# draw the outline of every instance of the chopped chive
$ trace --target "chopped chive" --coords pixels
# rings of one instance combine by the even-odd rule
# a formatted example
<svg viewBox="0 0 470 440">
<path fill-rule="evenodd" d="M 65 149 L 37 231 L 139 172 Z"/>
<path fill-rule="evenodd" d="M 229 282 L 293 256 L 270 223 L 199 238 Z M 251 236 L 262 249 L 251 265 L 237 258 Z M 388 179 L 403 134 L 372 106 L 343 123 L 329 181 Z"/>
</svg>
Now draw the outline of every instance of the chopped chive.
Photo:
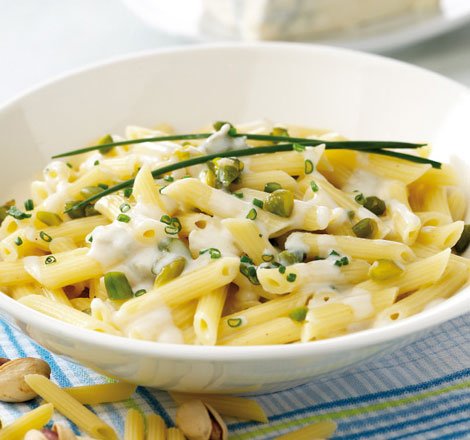
<svg viewBox="0 0 470 440">
<path fill-rule="evenodd" d="M 182 179 L 191 178 L 191 175 L 185 174 L 187 175 L 185 175 L 181 178 L 184 178 Z"/>
<path fill-rule="evenodd" d="M 234 193 L 234 197 L 235 196 L 238 198 L 242 199 L 244 196 L 244 194 L 242 193 Z"/>
<path fill-rule="evenodd" d="M 295 143 L 293 145 L 293 149 L 298 152 L 302 152 L 306 150 L 306 146 L 301 144 Z"/>
<path fill-rule="evenodd" d="M 66 166 L 70 168 L 73 168 L 72 164 L 71 164 L 68 162 L 66 162 Z"/>
<path fill-rule="evenodd" d="M 56 262 L 57 260 L 54 256 L 50 255 L 46 257 L 45 262 L 46 265 L 51 264 Z"/>
<path fill-rule="evenodd" d="M 279 273 L 284 274 L 286 271 L 286 267 L 282 265 L 280 265 L 278 269 Z"/>
<path fill-rule="evenodd" d="M 174 178 L 170 175 L 165 175 L 163 179 L 164 180 L 167 182 L 173 182 L 174 180 Z"/>
<path fill-rule="evenodd" d="M 122 203 L 119 208 L 122 213 L 128 212 L 131 208 L 131 206 L 127 203 Z"/>
<path fill-rule="evenodd" d="M 123 272 L 109 272 L 104 275 L 104 281 L 106 289 L 108 296 L 111 300 L 122 300 L 131 298 L 134 296 L 132 290 L 132 289 L 126 276 Z"/>
<path fill-rule="evenodd" d="M 462 254 L 468 247 L 470 243 L 470 225 L 466 224 L 462 232 L 460 237 L 452 249 L 459 254 Z"/>
<path fill-rule="evenodd" d="M 264 262 L 272 262 L 274 259 L 274 255 L 272 254 L 262 254 L 262 257 L 261 257 Z"/>
<path fill-rule="evenodd" d="M 109 187 L 109 185 L 103 183 L 99 183 L 96 185 L 104 190 L 108 189 Z"/>
<path fill-rule="evenodd" d="M 295 273 L 290 273 L 286 276 L 286 280 L 289 282 L 294 282 L 296 280 L 297 276 Z"/>
<path fill-rule="evenodd" d="M 231 318 L 227 320 L 227 325 L 232 328 L 236 328 L 241 326 L 242 324 L 242 319 L 240 318 Z"/>
<path fill-rule="evenodd" d="M 164 186 L 159 189 L 159 193 L 162 194 L 162 191 L 169 185 L 166 185 Z"/>
<path fill-rule="evenodd" d="M 331 253 L 330 251 L 329 256 L 340 256 L 340 255 L 337 251 L 333 250 L 331 250 Z"/>
<path fill-rule="evenodd" d="M 260 208 L 261 210 L 263 207 L 263 201 L 256 198 L 255 197 L 252 201 L 253 205 L 254 205 Z"/>
<path fill-rule="evenodd" d="M 119 214 L 117 218 L 118 221 L 125 223 L 129 223 L 131 221 L 131 217 L 125 214 Z"/>
<path fill-rule="evenodd" d="M 247 215 L 246 218 L 251 220 L 255 220 L 257 217 L 257 211 L 253 208 L 252 208 Z"/>
<path fill-rule="evenodd" d="M 175 235 L 179 233 L 181 231 L 182 227 L 180 220 L 176 217 L 171 218 L 167 215 L 163 215 L 160 220 L 163 223 L 169 225 L 167 226 L 166 226 L 164 230 L 167 234 L 171 235 Z"/>
<path fill-rule="evenodd" d="M 41 230 L 39 234 L 41 239 L 46 242 L 50 242 L 52 241 L 52 237 L 43 231 L 42 232 Z"/>
<path fill-rule="evenodd" d="M 311 181 L 310 184 L 311 188 L 313 192 L 317 192 L 319 191 L 319 187 L 318 186 L 315 182 L 316 181 Z"/>
<path fill-rule="evenodd" d="M 307 306 L 302 306 L 292 310 L 289 315 L 290 318 L 295 321 L 299 322 L 303 322 L 306 318 L 308 311 L 309 310 Z"/>
<path fill-rule="evenodd" d="M 358 204 L 363 205 L 364 205 L 365 201 L 366 200 L 364 195 L 361 192 L 354 197 L 354 199 Z"/>
<path fill-rule="evenodd" d="M 26 211 L 30 211 L 34 209 L 34 203 L 32 199 L 27 199 L 26 201 L 25 199 L 24 206 Z"/>
<path fill-rule="evenodd" d="M 18 220 L 22 220 L 27 218 L 31 218 L 31 214 L 24 213 L 15 206 L 11 206 L 6 212 L 6 214 L 11 216 Z"/>
<path fill-rule="evenodd" d="M 23 242 L 22 238 L 18 236 L 14 241 L 14 243 L 18 246 L 20 246 L 24 243 Z"/>
<path fill-rule="evenodd" d="M 135 297 L 139 297 L 147 293 L 147 290 L 145 289 L 140 289 L 136 291 L 134 295 Z"/>
<path fill-rule="evenodd" d="M 340 259 L 336 260 L 334 264 L 339 267 L 341 267 L 349 264 L 349 259 L 347 257 L 343 257 Z"/>
<path fill-rule="evenodd" d="M 168 225 L 172 224 L 171 223 L 171 219 L 170 216 L 166 215 L 162 215 L 161 219 L 160 217 L 160 222 L 164 223 Z"/>
<path fill-rule="evenodd" d="M 270 193 L 271 193 L 277 190 L 282 189 L 282 187 L 279 183 L 275 182 L 269 182 L 265 184 L 264 191 Z"/>
<path fill-rule="evenodd" d="M 100 165 L 98 164 L 100 163 L 99 160 L 95 160 L 94 162 L 94 166 Z"/>
<path fill-rule="evenodd" d="M 253 264 L 253 261 L 246 255 L 242 255 L 240 258 L 240 262 L 245 263 Z"/>
<path fill-rule="evenodd" d="M 260 238 L 263 237 L 263 234 L 260 233 L 259 236 Z"/>
<path fill-rule="evenodd" d="M 88 242 L 92 243 L 93 241 L 93 236 L 91 236 L 88 238 Z"/>
<path fill-rule="evenodd" d="M 209 253 L 211 259 L 217 259 L 222 257 L 220 250 L 215 248 L 209 248 L 200 251 L 200 255 L 207 253 Z"/>
<path fill-rule="evenodd" d="M 313 172 L 314 168 L 313 162 L 309 159 L 307 159 L 306 158 L 304 167 L 305 173 L 306 174 L 311 174 Z"/>
<path fill-rule="evenodd" d="M 129 188 L 124 188 L 124 191 L 123 192 L 125 197 L 128 198 L 132 195 L 133 189 L 132 187 L 127 187 Z"/>
</svg>

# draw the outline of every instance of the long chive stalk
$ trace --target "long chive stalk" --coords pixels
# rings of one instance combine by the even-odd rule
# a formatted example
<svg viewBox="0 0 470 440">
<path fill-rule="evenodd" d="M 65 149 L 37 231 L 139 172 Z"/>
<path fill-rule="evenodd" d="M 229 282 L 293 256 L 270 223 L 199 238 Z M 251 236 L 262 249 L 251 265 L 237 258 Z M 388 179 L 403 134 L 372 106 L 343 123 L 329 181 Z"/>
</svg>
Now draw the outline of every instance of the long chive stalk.
<svg viewBox="0 0 470 440">
<path fill-rule="evenodd" d="M 167 173 L 180 169 L 207 162 L 215 158 L 230 157 L 240 157 L 261 154 L 272 153 L 295 150 L 295 144 L 291 143 L 289 144 L 281 144 L 265 146 L 253 147 L 245 149 L 236 150 L 190 158 L 190 159 L 178 162 L 156 169 L 151 172 L 153 177 L 157 178 Z M 104 190 L 63 211 L 66 213 L 75 209 L 79 209 L 91 202 L 110 194 L 133 185 L 135 179 L 134 178 L 119 183 Z M 433 167 L 440 168 L 440 163 L 416 156 L 399 153 L 395 153 L 400 156 L 394 156 L 400 158 L 419 163 L 430 163 Z M 357 147 L 351 149 L 371 153 L 391 155 L 392 151 L 384 150 L 365 149 Z M 307 146 L 315 146 L 317 141 L 308 140 L 304 140 L 303 145 Z M 306 142 L 314 144 L 309 145 Z"/>
<path fill-rule="evenodd" d="M 398 148 L 401 149 L 414 149 L 422 147 L 427 144 L 422 144 L 392 141 L 332 141 L 318 140 L 303 138 L 258 134 L 251 134 L 237 133 L 230 136 L 241 137 L 246 136 L 247 139 L 252 140 L 278 142 L 298 143 L 311 146 L 325 144 L 327 149 L 353 149 L 357 150 L 368 149 Z M 52 158 L 61 158 L 85 153 L 97 150 L 110 148 L 116 146 L 128 145 L 148 142 L 205 139 L 215 133 L 203 133 L 201 134 L 189 134 L 142 138 L 130 140 L 115 142 L 92 146 L 52 156 Z"/>
</svg>

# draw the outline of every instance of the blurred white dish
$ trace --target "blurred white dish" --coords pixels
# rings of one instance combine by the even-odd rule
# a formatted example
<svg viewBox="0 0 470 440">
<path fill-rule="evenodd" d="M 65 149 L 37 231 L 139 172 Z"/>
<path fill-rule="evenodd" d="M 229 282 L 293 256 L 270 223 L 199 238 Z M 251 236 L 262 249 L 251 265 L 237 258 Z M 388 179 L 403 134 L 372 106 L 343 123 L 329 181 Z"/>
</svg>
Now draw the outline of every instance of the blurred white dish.
<svg viewBox="0 0 470 440">
<path fill-rule="evenodd" d="M 189 132 L 212 120 L 246 121 L 264 117 L 274 120 L 334 129 L 352 139 L 380 139 L 433 142 L 434 158 L 448 161 L 457 156 L 463 171 L 468 166 L 468 115 L 470 111 L 470 93 L 468 89 L 435 74 L 401 63 L 370 55 L 318 46 L 275 43 L 269 44 L 204 46 L 138 54 L 84 69 L 52 81 L 17 98 L 0 109 L 0 143 L 3 147 L 1 198 L 6 199 L 24 194 L 21 182 L 27 181 L 47 163 L 50 156 L 84 144 L 106 132 L 120 132 L 127 123 L 151 127 L 158 121 L 169 121 L 179 132 Z M 264 392 L 289 387 L 392 351 L 420 337 L 424 331 L 469 310 L 470 289 L 467 287 L 445 302 L 420 314 L 387 327 L 369 330 L 337 338 L 309 343 L 277 346 L 221 347 L 184 346 L 132 340 L 76 328 L 33 311 L 4 295 L 0 295 L 1 314 L 46 348 L 82 363 L 109 376 L 154 387 L 184 391 L 225 392 Z M 468 180 L 468 173 L 462 171 L 462 177 Z"/>
<path fill-rule="evenodd" d="M 360 28 L 353 28 L 348 31 L 334 32 L 315 38 L 307 38 L 306 41 L 368 51 L 378 52 L 385 51 L 404 46 L 427 39 L 452 30 L 470 20 L 470 3 L 466 0 L 441 0 L 439 9 L 429 13 L 417 14 L 410 12 L 366 25 Z M 159 0 L 123 0 L 124 4 L 145 22 L 155 28 L 163 30 L 171 34 L 176 34 L 188 37 L 200 42 L 219 41 L 234 41 L 243 39 L 207 15 L 204 5 L 202 0 L 175 0 L 171 2 Z M 241 4 L 238 0 L 233 0 L 233 9 L 240 16 Z"/>
</svg>

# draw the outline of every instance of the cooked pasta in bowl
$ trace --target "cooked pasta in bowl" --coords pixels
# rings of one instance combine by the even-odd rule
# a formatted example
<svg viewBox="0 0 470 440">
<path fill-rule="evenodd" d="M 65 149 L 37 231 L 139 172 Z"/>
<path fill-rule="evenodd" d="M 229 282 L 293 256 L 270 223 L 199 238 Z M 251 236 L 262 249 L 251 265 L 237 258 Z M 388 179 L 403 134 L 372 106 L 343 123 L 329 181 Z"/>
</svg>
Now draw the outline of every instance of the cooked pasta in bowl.
<svg viewBox="0 0 470 440">
<path fill-rule="evenodd" d="M 470 262 L 464 255 L 470 239 L 466 186 L 461 161 L 453 161 L 443 146 L 443 134 L 455 143 L 469 93 L 445 79 L 379 58 L 338 50 L 282 45 L 259 45 L 250 47 L 229 46 L 147 54 L 111 63 L 65 78 L 19 99 L 0 113 L 0 139 L 9 130 L 25 127 L 25 121 L 14 117 L 18 102 L 29 109 L 35 142 L 25 142 L 24 148 L 44 161 L 43 174 L 31 180 L 29 195 L 5 194 L 0 227 L 0 307 L 27 333 L 47 348 L 120 379 L 167 389 L 246 392 L 282 388 L 354 363 L 412 340 L 429 327 L 466 311 Z M 336 78 L 338 89 L 372 67 L 378 69 L 363 92 L 388 75 L 403 75 L 414 92 L 415 77 L 441 85 L 433 98 L 441 107 L 428 112 L 429 125 L 397 118 L 396 135 L 389 134 L 390 114 L 375 116 L 369 127 L 351 129 L 348 115 L 337 114 L 339 96 L 332 93 L 307 121 L 303 112 L 311 108 L 310 93 L 322 97 L 321 82 L 352 56 L 357 66 Z M 264 57 L 263 70 L 281 56 L 305 61 L 323 59 L 325 67 L 315 73 L 319 85 L 286 81 L 283 71 L 271 78 L 302 111 L 270 109 L 270 87 L 261 87 L 254 69 L 246 77 L 258 86 L 253 110 L 229 110 L 244 90 L 232 90 L 238 82 L 238 69 Z M 80 90 L 96 87 L 104 77 L 110 81 L 95 99 L 99 108 L 80 116 L 89 138 L 69 132 L 72 122 L 62 115 L 57 132 L 42 132 L 43 115 L 34 104 L 65 90 L 68 102 L 80 101 Z M 227 63 L 223 82 L 210 75 L 192 79 L 191 95 L 183 78 L 169 78 L 170 71 L 154 69 L 168 62 L 183 65 L 199 56 L 210 66 L 222 52 L 240 64 Z M 177 105 L 156 109 L 151 98 L 168 92 L 162 84 L 175 84 L 176 97 L 188 96 L 188 106 L 207 96 L 206 120 L 176 114 Z M 139 74 L 138 64 L 157 72 L 157 94 L 136 81 L 132 95 L 111 87 L 121 78 Z M 128 107 L 140 109 L 125 130 L 110 120 L 114 114 L 118 122 L 131 113 Z M 371 113 L 382 97 L 373 92 L 370 98 Z M 203 92 L 208 83 L 227 96 Z M 40 170 L 34 162 L 27 167 L 31 176 Z M 107 95 L 123 108 L 104 102 Z M 416 111 L 421 104 L 405 100 Z M 4 125 L 13 118 L 15 128 Z M 395 86 L 402 92 L 404 79 Z M 449 145 L 456 155 L 460 146 Z M 453 111 L 452 123 L 445 119 Z M 89 144 L 77 150 L 73 145 Z M 220 105 L 218 114 L 211 108 Z"/>
</svg>

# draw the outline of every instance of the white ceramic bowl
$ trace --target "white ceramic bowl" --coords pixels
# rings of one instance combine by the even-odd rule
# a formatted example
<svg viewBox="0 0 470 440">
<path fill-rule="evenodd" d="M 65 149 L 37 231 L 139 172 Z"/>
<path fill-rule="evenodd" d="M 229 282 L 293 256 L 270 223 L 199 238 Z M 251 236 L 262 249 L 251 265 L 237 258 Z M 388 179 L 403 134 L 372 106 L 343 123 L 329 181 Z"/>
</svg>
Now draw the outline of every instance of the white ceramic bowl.
<svg viewBox="0 0 470 440">
<path fill-rule="evenodd" d="M 1 200 L 25 195 L 26 183 L 44 167 L 51 155 L 82 145 L 106 132 L 121 133 L 127 124 L 151 126 L 160 121 L 167 121 L 186 132 L 214 120 L 246 121 L 262 117 L 280 121 L 334 129 L 350 138 L 420 141 L 433 141 L 435 158 L 446 160 L 458 155 L 462 168 L 469 157 L 468 116 L 470 112 L 470 92 L 465 88 L 435 74 L 404 64 L 379 57 L 332 48 L 286 44 L 239 45 L 194 47 L 134 55 L 91 67 L 54 80 L 17 98 L 0 109 L 0 143 L 2 147 L 1 180 Z M 466 288 L 441 305 L 385 328 L 374 329 L 318 342 L 280 346 L 228 347 L 183 346 L 132 340 L 75 328 L 30 310 L 4 295 L 0 295 L 1 314 L 46 348 L 113 377 L 145 385 L 174 390 L 216 392 L 263 392 L 289 387 L 392 351 L 420 337 L 426 330 L 469 310 L 470 289 Z"/>
</svg>

